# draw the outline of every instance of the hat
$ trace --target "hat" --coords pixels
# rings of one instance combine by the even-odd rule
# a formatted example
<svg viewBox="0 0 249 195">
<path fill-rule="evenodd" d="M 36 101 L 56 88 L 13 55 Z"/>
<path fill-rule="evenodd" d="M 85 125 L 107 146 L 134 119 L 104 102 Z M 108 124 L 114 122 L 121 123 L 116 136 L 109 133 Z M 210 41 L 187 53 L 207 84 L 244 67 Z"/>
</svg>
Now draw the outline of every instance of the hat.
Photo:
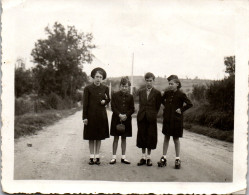
<svg viewBox="0 0 249 195">
<path fill-rule="evenodd" d="M 171 80 L 174 80 L 175 83 L 178 83 L 178 88 L 177 86 L 178 89 L 181 88 L 181 84 L 180 80 L 179 80 L 177 75 L 170 75 L 167 79 L 169 83 Z"/>
<path fill-rule="evenodd" d="M 176 75 L 171 75 L 166 79 L 169 81 L 174 79 L 178 79 L 178 76 Z"/>
<path fill-rule="evenodd" d="M 106 73 L 107 72 L 103 69 L 99 67 L 95 68 L 91 71 L 91 77 L 94 78 L 96 74 L 96 72 L 98 72 L 103 76 L 103 80 L 106 79 L 106 75 L 107 77 Z"/>
</svg>

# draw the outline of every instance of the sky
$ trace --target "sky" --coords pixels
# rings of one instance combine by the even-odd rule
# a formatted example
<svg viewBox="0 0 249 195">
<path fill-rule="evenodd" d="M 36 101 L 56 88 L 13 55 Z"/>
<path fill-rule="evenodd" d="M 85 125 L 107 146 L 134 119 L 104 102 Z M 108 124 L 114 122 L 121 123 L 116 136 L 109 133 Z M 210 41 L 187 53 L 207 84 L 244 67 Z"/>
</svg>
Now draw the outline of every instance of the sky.
<svg viewBox="0 0 249 195">
<path fill-rule="evenodd" d="M 157 76 L 168 76 L 172 74 L 176 74 L 181 78 L 222 79 L 225 75 L 224 57 L 227 56 L 235 55 L 236 34 L 235 27 L 235 13 L 238 5 L 233 1 L 195 1 L 131 0 L 70 0 L 3 0 L 3 41 L 7 46 L 5 52 L 5 59 L 13 65 L 18 57 L 24 58 L 28 68 L 34 66 L 32 61 L 31 52 L 37 40 L 47 38 L 44 29 L 48 25 L 51 27 L 57 21 L 65 26 L 74 25 L 78 31 L 86 33 L 90 32 L 94 35 L 93 43 L 98 47 L 92 51 L 95 56 L 93 63 L 84 65 L 84 71 L 89 75 L 92 69 L 99 66 L 103 68 L 107 71 L 107 76 L 111 77 L 131 75 L 132 69 L 132 55 L 134 52 L 134 67 L 133 71 L 134 75 L 143 75 L 147 72 L 152 72 Z"/>
</svg>

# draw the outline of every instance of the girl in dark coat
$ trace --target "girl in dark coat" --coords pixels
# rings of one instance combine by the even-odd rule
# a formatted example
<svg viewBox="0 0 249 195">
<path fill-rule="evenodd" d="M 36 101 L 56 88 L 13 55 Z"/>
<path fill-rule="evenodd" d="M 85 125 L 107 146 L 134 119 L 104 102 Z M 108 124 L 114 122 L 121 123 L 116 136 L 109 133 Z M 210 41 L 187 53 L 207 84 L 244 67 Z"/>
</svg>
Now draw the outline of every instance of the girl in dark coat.
<svg viewBox="0 0 249 195">
<path fill-rule="evenodd" d="M 125 155 L 126 149 L 126 137 L 131 137 L 132 135 L 132 119 L 131 115 L 133 114 L 135 109 L 134 106 L 134 101 L 133 97 L 129 92 L 129 88 L 131 85 L 130 81 L 126 77 L 121 79 L 120 84 L 120 91 L 117 92 L 113 94 L 111 102 L 111 107 L 113 112 L 111 124 L 111 135 L 114 136 L 113 147 L 113 156 L 110 162 L 110 164 L 115 164 L 116 162 L 116 153 L 118 144 L 119 136 L 121 136 L 121 144 L 122 154 L 121 163 L 127 164 L 131 163 L 126 159 Z M 125 131 L 122 135 L 117 131 L 116 126 L 122 122 L 125 126 Z"/>
<path fill-rule="evenodd" d="M 91 76 L 93 79 L 93 83 L 85 87 L 84 91 L 83 100 L 83 118 L 84 127 L 83 138 L 85 140 L 89 140 L 90 158 L 89 164 L 91 165 L 95 164 L 100 165 L 99 152 L 101 143 L 101 139 L 102 140 L 109 137 L 109 131 L 108 120 L 105 106 L 110 102 L 109 93 L 109 88 L 101 83 L 106 77 L 106 72 L 101 68 L 96 68 L 91 71 Z M 94 156 L 97 160 L 94 162 Z"/>
<path fill-rule="evenodd" d="M 185 93 L 181 92 L 179 89 L 181 88 L 181 84 L 177 76 L 175 75 L 171 75 L 168 79 L 169 83 L 169 87 L 164 93 L 162 99 L 162 104 L 165 106 L 163 114 L 163 126 L 162 133 L 165 135 L 163 147 L 163 155 L 158 164 L 159 167 L 166 166 L 166 155 L 170 138 L 170 136 L 173 136 L 174 143 L 175 145 L 176 157 L 175 164 L 175 168 L 179 169 L 181 164 L 180 157 L 180 146 L 179 137 L 182 137 L 183 133 L 183 112 L 193 106 L 191 102 L 187 97 Z"/>
</svg>

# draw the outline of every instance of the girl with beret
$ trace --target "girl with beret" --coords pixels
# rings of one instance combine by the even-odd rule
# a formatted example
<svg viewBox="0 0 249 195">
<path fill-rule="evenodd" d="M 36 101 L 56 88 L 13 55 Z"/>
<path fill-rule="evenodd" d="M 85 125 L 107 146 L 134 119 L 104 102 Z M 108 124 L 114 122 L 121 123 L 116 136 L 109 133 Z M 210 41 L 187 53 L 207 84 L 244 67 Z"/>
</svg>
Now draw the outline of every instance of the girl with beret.
<svg viewBox="0 0 249 195">
<path fill-rule="evenodd" d="M 100 152 L 101 141 L 109 137 L 109 130 L 107 114 L 105 106 L 110 102 L 109 93 L 109 88 L 101 83 L 106 77 L 106 71 L 101 68 L 96 68 L 91 71 L 91 76 L 93 79 L 93 83 L 85 87 L 83 97 L 83 117 L 82 115 L 84 125 L 83 140 L 89 140 L 90 159 L 89 162 L 90 165 L 96 164 L 99 165 L 100 163 L 99 150 Z M 95 157 L 95 162 L 94 160 Z"/>
<path fill-rule="evenodd" d="M 134 106 L 134 101 L 133 97 L 129 92 L 129 88 L 131 85 L 130 81 L 129 81 L 128 77 L 123 77 L 125 78 L 121 78 L 120 85 L 120 91 L 117 92 L 112 95 L 111 106 L 113 113 L 111 123 L 111 130 L 110 135 L 114 136 L 113 145 L 113 156 L 110 162 L 110 164 L 115 164 L 116 162 L 116 153 L 118 145 L 119 137 L 121 137 L 121 144 L 122 154 L 121 163 L 127 164 L 131 163 L 126 159 L 125 155 L 126 149 L 126 137 L 131 137 L 132 135 L 132 119 L 131 115 L 133 114 L 135 109 Z M 125 125 L 125 132 L 121 134 L 120 133 L 117 129 L 117 125 L 121 123 Z"/>
<path fill-rule="evenodd" d="M 164 137 L 163 150 L 163 155 L 158 163 L 158 166 L 161 167 L 166 166 L 167 164 L 166 156 L 168 148 L 170 137 L 172 136 L 174 141 L 175 147 L 176 156 L 175 163 L 175 167 L 176 169 L 180 169 L 181 165 L 180 156 L 180 143 L 179 138 L 183 136 L 183 113 L 188 109 L 193 106 L 191 102 L 187 97 L 186 94 L 179 90 L 181 87 L 181 83 L 177 76 L 176 75 L 172 75 L 166 79 L 169 81 L 169 86 L 162 96 L 162 104 L 164 105 L 163 120 L 163 126 L 162 133 L 166 136 Z"/>
</svg>

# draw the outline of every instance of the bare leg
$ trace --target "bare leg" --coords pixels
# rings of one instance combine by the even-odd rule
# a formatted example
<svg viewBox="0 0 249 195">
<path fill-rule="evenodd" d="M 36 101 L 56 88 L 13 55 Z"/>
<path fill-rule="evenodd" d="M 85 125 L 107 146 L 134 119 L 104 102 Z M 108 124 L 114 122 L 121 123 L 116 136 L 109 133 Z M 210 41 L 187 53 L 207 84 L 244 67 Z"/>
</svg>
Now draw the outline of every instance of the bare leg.
<svg viewBox="0 0 249 195">
<path fill-rule="evenodd" d="M 170 136 L 166 136 L 166 134 L 164 138 L 163 149 L 163 155 L 166 155 L 167 153 L 168 148 L 169 144 Z"/>
<path fill-rule="evenodd" d="M 95 140 L 95 155 L 99 155 L 100 148 L 101 144 L 101 140 Z"/>
<path fill-rule="evenodd" d="M 175 147 L 176 157 L 179 157 L 180 153 L 180 143 L 179 138 L 173 138 L 174 140 Z"/>
<path fill-rule="evenodd" d="M 125 155 L 126 151 L 126 137 L 121 137 L 121 145 L 122 155 Z"/>
<path fill-rule="evenodd" d="M 94 140 L 89 140 L 89 146 L 90 154 L 93 155 L 94 155 Z"/>
<path fill-rule="evenodd" d="M 113 145 L 113 155 L 116 155 L 118 145 L 119 137 L 120 136 L 114 136 Z"/>
</svg>

